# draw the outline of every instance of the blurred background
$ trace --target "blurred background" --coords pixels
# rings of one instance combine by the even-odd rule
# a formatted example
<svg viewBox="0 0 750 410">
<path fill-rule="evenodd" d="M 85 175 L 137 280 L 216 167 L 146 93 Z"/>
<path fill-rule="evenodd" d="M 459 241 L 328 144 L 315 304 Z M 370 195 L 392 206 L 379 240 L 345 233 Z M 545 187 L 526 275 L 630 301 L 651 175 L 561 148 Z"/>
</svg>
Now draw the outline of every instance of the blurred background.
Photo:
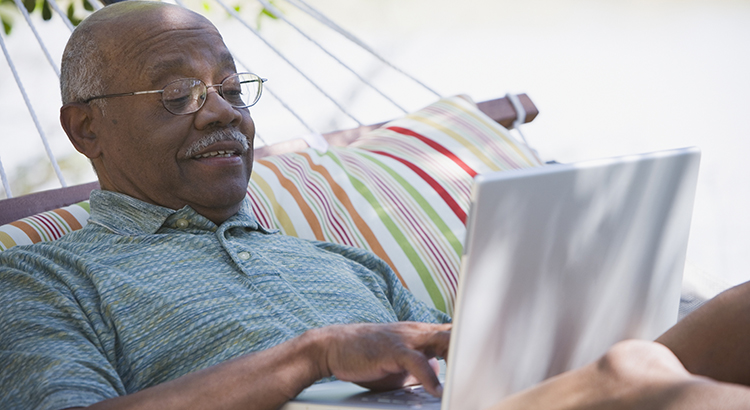
<svg viewBox="0 0 750 410">
<path fill-rule="evenodd" d="M 750 175 L 750 0 L 542 0 L 510 1 L 486 0 L 307 0 L 312 5 L 371 46 L 386 59 L 443 95 L 466 94 L 479 102 L 512 93 L 527 93 L 540 110 L 540 115 L 523 129 L 529 142 L 545 160 L 568 162 L 688 146 L 700 146 L 703 156 L 687 260 L 695 267 L 734 285 L 750 279 Z M 403 111 L 384 101 L 287 24 L 262 13 L 262 7 L 248 1 L 230 3 L 246 21 L 239 22 L 214 1 L 188 1 L 188 6 L 209 16 L 220 28 L 231 50 L 247 69 L 269 79 L 267 92 L 252 112 L 261 139 L 256 145 L 270 144 L 305 134 L 354 127 L 357 123 L 322 96 L 243 25 L 254 27 L 320 86 L 343 104 L 364 125 L 402 116 Z M 70 185 L 95 180 L 87 160 L 73 151 L 57 121 L 60 100 L 57 78 L 20 14 L 13 18 L 11 33 L 3 37 L 36 111 L 43 129 Z M 44 149 L 7 63 L 0 57 L 0 155 L 14 195 L 60 186 L 44 153 Z M 280 0 L 273 3 L 295 24 L 361 73 L 409 112 L 435 101 L 437 97 Z M 43 23 L 40 12 L 31 14 L 57 65 L 69 32 L 58 15 Z M 305 127 L 288 114 L 274 94 L 306 120 Z M 13 16 L 9 9 L 14 3 L 2 0 L 0 14 Z M 75 14 L 82 19 L 86 14 L 80 4 Z M 0 198 L 7 196 L 0 187 Z"/>
</svg>

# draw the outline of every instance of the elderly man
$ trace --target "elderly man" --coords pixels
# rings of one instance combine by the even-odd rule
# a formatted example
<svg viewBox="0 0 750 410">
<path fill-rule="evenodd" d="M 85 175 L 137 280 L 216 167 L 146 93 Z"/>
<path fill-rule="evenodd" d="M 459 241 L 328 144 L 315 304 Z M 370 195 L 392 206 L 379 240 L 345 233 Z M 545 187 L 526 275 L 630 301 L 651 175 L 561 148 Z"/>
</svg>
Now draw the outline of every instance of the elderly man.
<svg viewBox="0 0 750 410">
<path fill-rule="evenodd" d="M 56 242 L 16 248 L 0 255 L 0 299 L 5 307 L 0 320 L 0 407 L 56 409 L 87 406 L 94 408 L 276 408 L 315 381 L 332 376 L 376 387 L 401 386 L 407 377 L 416 377 L 433 394 L 441 393 L 431 358 L 446 354 L 450 326 L 418 322 L 449 322 L 448 316 L 424 306 L 402 287 L 388 266 L 368 252 L 338 245 L 305 241 L 269 232 L 257 224 L 244 197 L 252 168 L 254 127 L 248 107 L 258 100 L 263 79 L 249 73 L 239 73 L 217 29 L 205 18 L 176 6 L 155 2 L 126 2 L 109 6 L 87 18 L 73 33 L 63 56 L 61 122 L 73 145 L 92 161 L 102 189 L 91 194 L 91 220 L 87 227 Z"/>
<path fill-rule="evenodd" d="M 217 30 L 205 18 L 175 6 L 145 2 L 128 2 L 106 7 L 85 20 L 72 36 L 63 57 L 61 122 L 75 147 L 93 162 L 102 190 L 91 193 L 91 221 L 86 228 L 54 242 L 14 248 L 0 254 L 0 381 L 0 405 L 4 408 L 58 409 L 76 407 L 107 408 L 274 409 L 319 379 L 332 376 L 374 387 L 395 387 L 414 377 L 436 396 L 441 388 L 429 360 L 446 354 L 450 326 L 416 322 L 446 322 L 449 318 L 420 304 L 399 283 L 385 263 L 366 252 L 337 245 L 304 241 L 268 232 L 257 224 L 244 197 L 252 166 L 254 126 L 247 108 L 258 100 L 263 79 L 248 73 L 239 73 Z M 735 383 L 750 384 L 750 283 L 723 293 L 662 336 L 657 343 L 630 341 L 617 345 L 596 363 L 554 378 L 497 404 L 497 409 L 750 408 L 750 390 Z"/>
</svg>

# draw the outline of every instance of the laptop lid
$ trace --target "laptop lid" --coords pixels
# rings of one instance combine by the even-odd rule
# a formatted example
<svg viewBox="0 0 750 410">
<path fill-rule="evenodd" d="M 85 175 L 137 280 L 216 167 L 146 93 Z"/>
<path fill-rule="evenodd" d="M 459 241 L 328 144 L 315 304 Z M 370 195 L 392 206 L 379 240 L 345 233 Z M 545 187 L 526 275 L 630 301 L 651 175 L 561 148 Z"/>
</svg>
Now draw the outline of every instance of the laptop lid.
<svg viewBox="0 0 750 410">
<path fill-rule="evenodd" d="M 699 149 L 692 148 L 480 175 L 474 182 L 449 355 L 443 410 L 472 410 L 485 408 L 511 394 L 557 374 L 598 359 L 612 344 L 627 338 L 654 339 L 677 321 L 681 284 L 700 158 Z"/>
<path fill-rule="evenodd" d="M 508 395 L 564 371 L 594 361 L 613 344 L 625 338 L 653 339 L 676 322 L 680 289 L 700 157 L 699 149 L 692 148 L 639 155 L 478 175 L 474 183 L 461 270 L 442 407 L 432 403 L 419 408 L 450 410 L 478 410 L 492 405 Z M 389 402 L 375 393 L 369 402 L 361 400 L 369 394 L 354 384 L 336 382 L 310 387 L 282 410 L 311 409 L 411 408 L 415 405 Z"/>
</svg>

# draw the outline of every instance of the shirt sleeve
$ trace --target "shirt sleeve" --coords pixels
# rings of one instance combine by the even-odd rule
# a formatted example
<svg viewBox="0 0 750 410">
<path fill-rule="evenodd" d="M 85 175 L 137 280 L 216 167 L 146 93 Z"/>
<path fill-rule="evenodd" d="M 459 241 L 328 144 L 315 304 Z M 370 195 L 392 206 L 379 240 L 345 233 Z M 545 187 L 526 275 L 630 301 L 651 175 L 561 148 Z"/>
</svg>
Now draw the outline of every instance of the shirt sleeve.
<svg viewBox="0 0 750 410">
<path fill-rule="evenodd" d="M 452 320 L 446 313 L 430 307 L 415 297 L 409 290 L 404 287 L 389 265 L 373 253 L 367 250 L 326 242 L 316 242 L 318 248 L 337 253 L 363 266 L 376 275 L 380 280 L 384 291 L 388 296 L 390 304 L 400 321 L 413 321 L 431 323 L 448 323 Z"/>
<path fill-rule="evenodd" d="M 91 322 L 81 308 L 73 291 L 64 283 L 53 280 L 52 275 L 46 274 L 41 261 L 35 261 L 23 252 L 11 252 L 0 257 L 0 302 L 4 308 L 0 320 L 0 402 L 3 408 L 56 409 L 88 405 L 125 393 L 122 382 L 107 358 Z"/>
</svg>

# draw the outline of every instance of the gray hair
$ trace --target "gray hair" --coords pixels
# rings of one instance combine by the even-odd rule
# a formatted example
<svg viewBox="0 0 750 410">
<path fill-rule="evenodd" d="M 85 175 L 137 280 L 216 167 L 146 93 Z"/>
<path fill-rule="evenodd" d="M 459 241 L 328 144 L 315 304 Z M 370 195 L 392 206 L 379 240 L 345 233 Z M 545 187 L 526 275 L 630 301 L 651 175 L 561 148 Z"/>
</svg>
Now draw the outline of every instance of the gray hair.
<svg viewBox="0 0 750 410">
<path fill-rule="evenodd" d="M 91 27 L 83 22 L 72 34 L 62 56 L 60 82 L 62 103 L 82 102 L 89 98 L 103 94 L 105 89 L 104 77 L 106 73 L 106 68 L 103 55 L 103 51 L 99 42 Z M 104 100 L 93 100 L 100 108 L 104 107 Z"/>
</svg>

